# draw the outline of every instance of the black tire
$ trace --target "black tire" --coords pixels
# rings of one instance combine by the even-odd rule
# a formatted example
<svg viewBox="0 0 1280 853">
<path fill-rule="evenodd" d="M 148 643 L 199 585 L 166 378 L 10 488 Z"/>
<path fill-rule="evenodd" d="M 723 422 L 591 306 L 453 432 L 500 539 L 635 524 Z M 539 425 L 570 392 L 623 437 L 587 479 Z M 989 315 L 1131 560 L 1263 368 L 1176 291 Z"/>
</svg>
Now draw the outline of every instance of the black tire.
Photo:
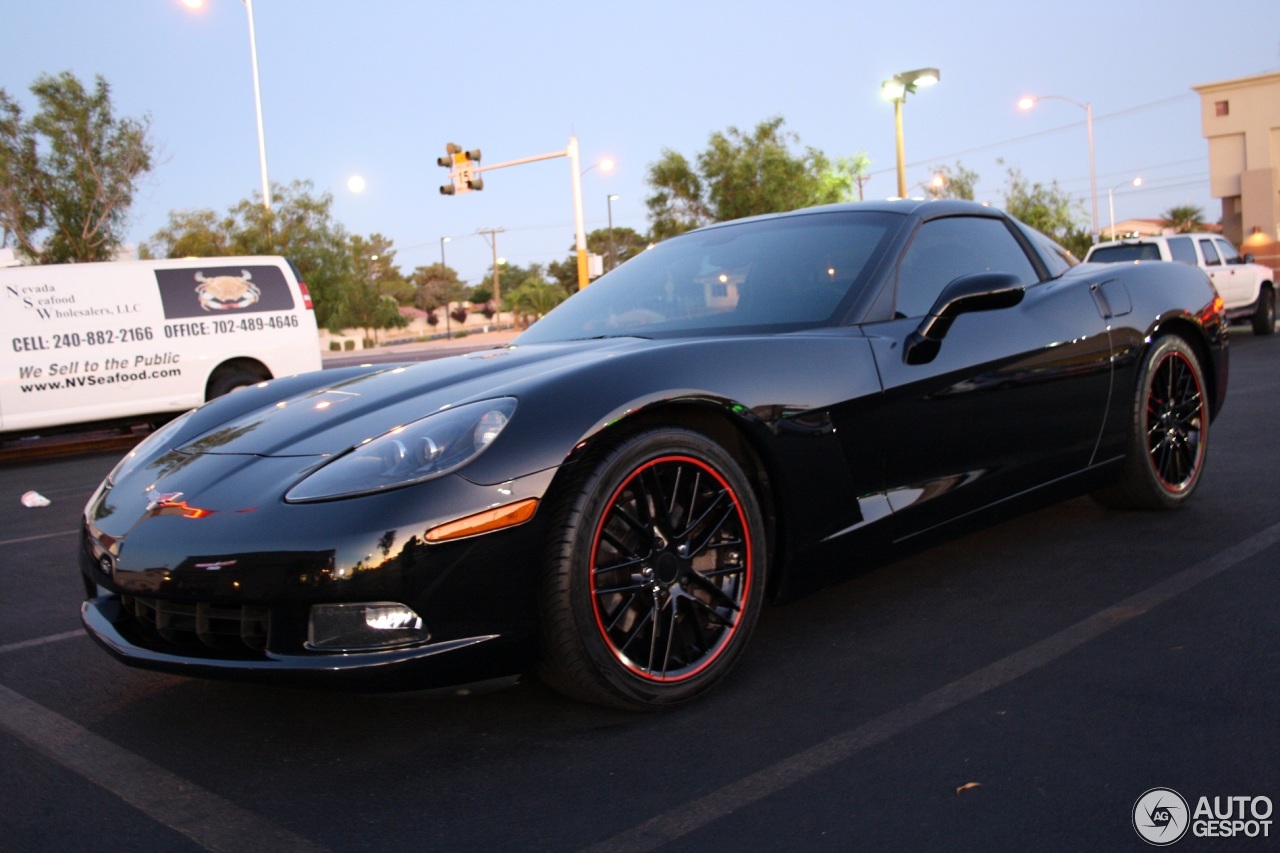
<svg viewBox="0 0 1280 853">
<path fill-rule="evenodd" d="M 1260 293 L 1256 309 L 1251 319 L 1252 328 L 1255 335 L 1269 335 L 1274 333 L 1276 320 L 1275 307 L 1275 293 L 1270 287 L 1264 287 Z"/>
<path fill-rule="evenodd" d="M 207 400 L 211 400 L 241 388 L 251 386 L 264 381 L 264 377 L 247 370 L 235 369 L 237 370 L 227 370 L 217 374 L 210 380 L 208 391 Z"/>
<path fill-rule="evenodd" d="M 1182 339 L 1174 335 L 1156 339 L 1148 352 L 1139 375 L 1131 419 L 1131 434 L 1122 474 L 1117 482 L 1094 494 L 1104 505 L 1126 509 L 1172 509 L 1182 506 L 1193 494 L 1200 480 L 1208 450 L 1210 419 L 1203 370 L 1196 352 Z"/>
<path fill-rule="evenodd" d="M 635 434 L 582 464 L 585 470 L 565 491 L 555 513 L 541 594 L 542 657 L 540 675 L 550 685 L 569 696 L 602 705 L 632 710 L 655 710 L 695 698 L 723 679 L 741 654 L 756 623 L 763 597 L 767 561 L 763 519 L 752 486 L 733 456 L 702 434 L 679 428 L 658 428 Z"/>
</svg>

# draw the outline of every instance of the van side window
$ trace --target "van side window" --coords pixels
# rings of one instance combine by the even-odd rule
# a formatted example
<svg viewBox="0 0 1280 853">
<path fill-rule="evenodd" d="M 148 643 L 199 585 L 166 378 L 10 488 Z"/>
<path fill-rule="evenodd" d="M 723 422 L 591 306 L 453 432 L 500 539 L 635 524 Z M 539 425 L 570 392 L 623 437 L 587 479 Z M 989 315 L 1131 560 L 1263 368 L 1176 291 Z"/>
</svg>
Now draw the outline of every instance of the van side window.
<svg viewBox="0 0 1280 853">
<path fill-rule="evenodd" d="M 1198 261 L 1193 243 L 1192 238 L 1183 236 L 1168 237 L 1167 244 L 1172 260 L 1194 266 L 1197 265 Z"/>
<path fill-rule="evenodd" d="M 958 216 L 926 221 L 913 238 L 900 265 L 896 299 L 896 313 L 904 317 L 921 317 L 927 313 L 947 284 L 959 276 L 988 271 L 1006 272 L 1016 275 L 1022 284 L 1032 284 L 1039 281 L 1039 276 L 1020 243 L 1001 219 L 972 216 Z"/>
<path fill-rule="evenodd" d="M 1198 240 L 1201 252 L 1204 257 L 1204 262 L 1206 267 L 1221 266 L 1221 260 L 1211 240 L 1205 239 Z"/>
</svg>

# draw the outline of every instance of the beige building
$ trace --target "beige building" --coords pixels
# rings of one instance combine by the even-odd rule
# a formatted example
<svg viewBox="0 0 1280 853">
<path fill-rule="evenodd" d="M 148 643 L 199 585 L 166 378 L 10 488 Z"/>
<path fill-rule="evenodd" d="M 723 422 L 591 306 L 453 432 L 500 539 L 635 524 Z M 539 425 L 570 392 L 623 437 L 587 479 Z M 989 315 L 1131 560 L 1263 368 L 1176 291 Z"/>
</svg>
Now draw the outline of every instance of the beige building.
<svg viewBox="0 0 1280 853">
<path fill-rule="evenodd" d="M 1209 145 L 1211 195 L 1222 200 L 1223 235 L 1244 251 L 1253 253 L 1258 262 L 1280 269 L 1280 73 L 1267 74 L 1194 86 L 1201 99 L 1202 133 Z"/>
</svg>

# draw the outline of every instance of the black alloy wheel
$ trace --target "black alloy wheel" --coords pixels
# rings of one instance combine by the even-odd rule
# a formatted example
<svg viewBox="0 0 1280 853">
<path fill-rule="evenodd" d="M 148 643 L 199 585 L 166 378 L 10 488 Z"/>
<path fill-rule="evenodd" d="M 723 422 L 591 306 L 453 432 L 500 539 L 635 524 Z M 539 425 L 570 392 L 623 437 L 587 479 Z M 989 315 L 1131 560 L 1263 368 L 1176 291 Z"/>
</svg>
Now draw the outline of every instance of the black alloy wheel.
<svg viewBox="0 0 1280 853">
<path fill-rule="evenodd" d="M 1210 420 L 1203 371 L 1198 357 L 1186 342 L 1174 335 L 1157 339 L 1149 352 L 1140 375 L 1135 403 L 1131 442 L 1120 481 L 1095 495 L 1105 504 L 1125 508 L 1154 509 L 1177 508 L 1190 498 L 1201 478 L 1207 453 Z"/>
<path fill-rule="evenodd" d="M 765 559 L 763 524 L 751 485 L 732 456 L 700 433 L 671 428 L 639 433 L 599 458 L 560 520 L 544 586 L 544 678 L 565 693 L 600 704 L 639 709 L 661 707 L 694 698 L 725 675 L 742 650 L 756 622 L 762 597 Z"/>
</svg>

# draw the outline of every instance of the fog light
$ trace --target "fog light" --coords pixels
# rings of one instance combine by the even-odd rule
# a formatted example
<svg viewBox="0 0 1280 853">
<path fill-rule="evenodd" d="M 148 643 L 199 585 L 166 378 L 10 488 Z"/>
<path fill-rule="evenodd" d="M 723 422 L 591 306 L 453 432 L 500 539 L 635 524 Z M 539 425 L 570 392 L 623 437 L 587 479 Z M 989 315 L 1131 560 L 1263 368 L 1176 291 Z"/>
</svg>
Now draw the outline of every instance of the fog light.
<svg viewBox="0 0 1280 853">
<path fill-rule="evenodd" d="M 331 651 L 367 651 L 394 648 L 426 641 L 431 637 L 420 617 L 414 610 L 402 604 L 391 602 L 320 604 L 312 606 L 309 623 L 307 647 L 314 650 Z"/>
</svg>

